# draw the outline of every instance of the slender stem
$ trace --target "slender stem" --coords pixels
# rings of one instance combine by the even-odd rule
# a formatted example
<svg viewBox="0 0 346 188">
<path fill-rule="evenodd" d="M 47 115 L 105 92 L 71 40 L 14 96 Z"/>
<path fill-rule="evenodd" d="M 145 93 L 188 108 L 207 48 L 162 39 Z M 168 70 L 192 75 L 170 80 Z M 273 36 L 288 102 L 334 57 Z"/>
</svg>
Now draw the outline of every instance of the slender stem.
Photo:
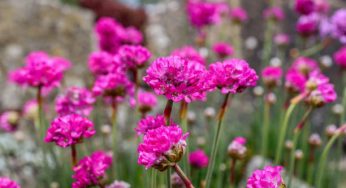
<svg viewBox="0 0 346 188">
<path fill-rule="evenodd" d="M 300 131 L 295 131 L 294 134 L 293 141 L 293 145 L 290 156 L 289 167 L 289 176 L 288 180 L 287 187 L 290 188 L 292 179 L 294 173 L 295 159 L 295 151 L 298 140 L 300 133 Z"/>
<path fill-rule="evenodd" d="M 173 102 L 172 100 L 168 100 L 165 107 L 164 111 L 164 115 L 167 127 L 168 126 L 170 125 L 170 119 L 173 106 Z"/>
<path fill-rule="evenodd" d="M 171 177 L 171 168 L 168 168 L 167 171 L 166 176 L 167 184 L 167 188 L 172 188 Z"/>
<path fill-rule="evenodd" d="M 178 165 L 179 164 L 175 164 L 173 167 L 173 168 L 175 171 L 183 181 L 186 187 L 187 188 L 194 188 L 194 187 L 191 182 L 190 179 L 189 179 Z"/>
<path fill-rule="evenodd" d="M 269 63 L 270 57 L 272 50 L 272 39 L 273 31 L 274 21 L 271 19 L 270 18 L 267 22 L 267 27 L 265 33 L 264 40 L 265 38 L 263 50 L 263 62 L 262 66 L 267 66 Z"/>
<path fill-rule="evenodd" d="M 187 103 L 184 101 L 181 102 L 180 111 L 180 123 L 184 132 L 188 132 L 187 119 L 188 103 Z M 184 156 L 182 160 L 183 164 L 183 167 L 186 173 L 190 176 L 190 167 L 188 163 L 189 151 L 189 145 L 187 145 L 185 149 L 185 158 Z M 187 143 L 189 143 L 188 137 L 186 140 Z"/>
<path fill-rule="evenodd" d="M 286 134 L 289 120 L 292 113 L 296 105 L 295 103 L 291 103 L 288 108 L 286 112 L 285 113 L 284 119 L 282 124 L 281 125 L 279 132 L 279 138 L 277 147 L 276 152 L 275 163 L 278 164 L 281 162 L 282 152 L 284 141 Z"/>
<path fill-rule="evenodd" d="M 72 165 L 73 167 L 77 165 L 77 154 L 76 145 L 74 144 L 72 145 L 71 146 L 71 151 Z"/>
<path fill-rule="evenodd" d="M 231 160 L 230 173 L 230 181 L 231 187 L 234 187 L 235 185 L 235 171 L 236 159 L 232 158 Z"/>
<path fill-rule="evenodd" d="M 117 143 L 117 129 L 116 125 L 117 121 L 117 103 L 114 97 L 112 100 L 112 113 L 111 117 L 112 131 L 112 147 L 113 159 L 116 159 L 117 151 L 116 153 Z M 116 173 L 116 167 L 117 166 L 113 165 L 112 170 L 112 176 L 115 177 Z M 112 163 L 115 164 L 115 162 Z"/>
<path fill-rule="evenodd" d="M 322 188 L 322 183 L 324 176 L 325 167 L 326 161 L 328 157 L 329 150 L 330 150 L 333 144 L 337 139 L 340 135 L 340 131 L 339 133 L 337 133 L 330 139 L 329 140 L 322 153 L 321 157 L 319 161 L 319 165 L 317 173 L 317 177 L 316 182 L 317 180 L 316 187 L 317 188 Z"/>
<path fill-rule="evenodd" d="M 156 188 L 156 183 L 157 173 L 155 169 L 151 169 L 151 174 L 150 172 L 151 178 L 151 185 L 150 185 L 152 188 Z"/>
<path fill-rule="evenodd" d="M 308 181 L 307 179 L 308 184 L 312 185 L 313 179 L 313 173 L 315 157 L 314 154 L 315 156 L 315 147 L 311 145 L 310 144 L 309 154 L 308 169 L 308 176 L 307 174 Z"/>
<path fill-rule="evenodd" d="M 38 126 L 40 138 L 40 141 L 42 141 L 44 137 L 44 129 L 43 124 L 44 126 L 43 119 L 43 107 L 42 92 L 42 88 L 40 85 L 37 89 L 37 94 L 36 98 L 38 105 Z"/>
<path fill-rule="evenodd" d="M 262 149 L 261 153 L 263 157 L 264 161 L 267 155 L 267 149 L 269 133 L 270 114 L 270 105 L 268 101 L 264 100 L 264 108 L 263 121 L 262 138 Z"/>
<path fill-rule="evenodd" d="M 214 138 L 213 139 L 213 143 L 212 148 L 211 155 L 208 167 L 206 179 L 206 188 L 209 188 L 211 184 L 211 179 L 213 172 L 215 164 L 215 160 L 217 152 L 220 139 L 220 133 L 221 131 L 224 118 L 224 115 L 226 111 L 228 106 L 228 102 L 230 95 L 229 93 L 225 95 L 224 101 L 220 109 L 218 116 L 218 120 L 217 127 Z"/>
</svg>

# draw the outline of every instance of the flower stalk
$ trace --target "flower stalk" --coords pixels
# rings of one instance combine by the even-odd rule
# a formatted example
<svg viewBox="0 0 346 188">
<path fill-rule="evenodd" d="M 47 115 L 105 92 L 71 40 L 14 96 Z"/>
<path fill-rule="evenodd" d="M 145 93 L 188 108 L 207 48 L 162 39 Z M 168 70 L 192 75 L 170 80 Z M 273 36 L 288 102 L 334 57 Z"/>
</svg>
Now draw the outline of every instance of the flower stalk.
<svg viewBox="0 0 346 188">
<path fill-rule="evenodd" d="M 182 128 L 184 132 L 188 132 L 187 119 L 188 103 L 187 103 L 184 101 L 181 102 L 180 111 L 180 120 Z M 185 156 L 182 160 L 184 169 L 187 174 L 190 175 L 190 167 L 188 163 L 189 151 L 189 146 L 186 146 L 185 151 Z M 188 144 L 188 139 L 186 141 Z"/>
<path fill-rule="evenodd" d="M 235 185 L 235 173 L 236 159 L 234 158 L 231 159 L 230 172 L 230 181 L 231 187 L 234 187 Z"/>
<path fill-rule="evenodd" d="M 71 153 L 72 163 L 72 167 L 76 166 L 77 164 L 77 154 L 76 145 L 74 144 L 72 145 L 71 146 Z"/>
<path fill-rule="evenodd" d="M 175 164 L 173 167 L 173 168 L 175 171 L 183 181 L 185 185 L 186 188 L 194 188 L 194 187 L 191 182 L 190 179 L 189 179 L 178 165 L 179 164 Z"/>
<path fill-rule="evenodd" d="M 264 159 L 267 155 L 267 149 L 269 133 L 270 115 L 270 103 L 266 100 L 264 100 L 263 124 L 262 135 L 262 149 L 261 153 Z"/>
</svg>

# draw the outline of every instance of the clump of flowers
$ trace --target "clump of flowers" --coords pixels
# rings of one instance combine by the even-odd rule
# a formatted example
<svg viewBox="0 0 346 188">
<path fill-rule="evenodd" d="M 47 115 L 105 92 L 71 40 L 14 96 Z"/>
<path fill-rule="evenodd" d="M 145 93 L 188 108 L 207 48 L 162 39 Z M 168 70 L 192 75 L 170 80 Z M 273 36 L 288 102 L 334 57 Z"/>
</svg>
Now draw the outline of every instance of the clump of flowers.
<svg viewBox="0 0 346 188">
<path fill-rule="evenodd" d="M 344 47 L 343 47 L 336 52 L 334 53 L 333 57 L 336 64 L 339 65 L 342 69 L 346 69 L 346 46 Z"/>
<path fill-rule="evenodd" d="M 246 143 L 246 139 L 243 137 L 236 137 L 230 144 L 228 147 L 228 154 L 231 158 L 238 159 L 243 159 L 246 155 L 247 149 L 245 145 Z"/>
<path fill-rule="evenodd" d="M 130 184 L 124 181 L 121 181 L 115 180 L 113 183 L 105 187 L 108 188 L 129 188 L 131 187 Z"/>
<path fill-rule="evenodd" d="M 80 160 L 77 165 L 73 168 L 74 174 L 72 177 L 75 181 L 72 185 L 73 188 L 82 188 L 90 186 L 101 185 L 102 185 L 102 181 L 104 177 L 105 179 L 106 174 L 106 170 L 112 165 L 112 156 L 105 153 L 106 152 L 100 151 L 95 151 L 91 156 L 87 156 Z"/>
<path fill-rule="evenodd" d="M 290 93 L 296 93 L 303 92 L 305 88 L 305 83 L 307 80 L 305 76 L 298 71 L 294 69 L 292 69 L 288 71 L 285 77 L 285 86 Z"/>
<path fill-rule="evenodd" d="M 234 50 L 232 46 L 227 43 L 223 42 L 217 42 L 219 43 L 215 43 L 212 48 L 214 52 L 218 57 L 218 58 L 223 59 L 229 56 L 232 56 L 234 52 Z"/>
<path fill-rule="evenodd" d="M 14 111 L 9 111 L 2 113 L 0 117 L 0 128 L 6 132 L 12 132 L 17 130 L 19 124 L 19 120 L 20 114 L 18 112 Z"/>
<path fill-rule="evenodd" d="M 231 9 L 230 10 L 230 17 L 233 22 L 238 23 L 238 24 L 243 23 L 248 20 L 248 16 L 246 10 L 241 7 L 236 7 Z"/>
<path fill-rule="evenodd" d="M 197 149 L 199 150 L 194 151 L 189 154 L 189 161 L 190 165 L 196 168 L 204 168 L 208 166 L 209 159 L 208 157 L 203 150 Z"/>
<path fill-rule="evenodd" d="M 153 88 L 156 94 L 165 96 L 172 101 L 177 102 L 184 101 L 188 103 L 194 100 L 204 100 L 206 96 L 206 91 L 209 89 L 206 81 L 206 77 L 207 71 L 204 65 L 202 65 L 193 61 L 190 61 L 177 56 L 161 57 L 154 61 L 146 71 L 146 75 L 143 79 L 149 86 Z"/>
<path fill-rule="evenodd" d="M 151 54 L 149 51 L 149 50 L 142 46 L 136 45 L 124 45 L 120 47 L 117 54 L 121 63 L 124 63 L 127 68 L 132 70 L 133 69 L 142 68 L 151 56 Z"/>
<path fill-rule="evenodd" d="M 7 177 L 0 177 L 0 187 L 3 188 L 20 188 L 20 186 L 14 181 Z"/>
<path fill-rule="evenodd" d="M 271 66 L 267 66 L 269 67 L 265 67 L 262 71 L 262 76 L 264 84 L 270 89 L 271 89 L 279 85 L 281 81 L 282 73 L 282 69 L 281 67 Z"/>
<path fill-rule="evenodd" d="M 194 61 L 203 65 L 206 65 L 205 60 L 202 56 L 194 47 L 190 46 L 184 46 L 181 48 L 176 49 L 170 54 L 173 56 L 178 56 L 185 59 L 190 61 Z"/>
<path fill-rule="evenodd" d="M 58 114 L 61 116 L 69 114 L 78 114 L 84 116 L 89 116 L 93 108 L 93 106 L 92 106 L 95 101 L 95 99 L 90 91 L 85 88 L 77 87 L 70 87 L 65 94 L 57 98 L 55 108 Z"/>
<path fill-rule="evenodd" d="M 297 24 L 296 25 L 296 31 L 303 37 L 309 37 L 313 35 L 318 33 L 319 26 L 320 22 L 320 16 L 316 13 L 311 13 L 313 14 L 305 15 L 301 16 L 298 20 Z"/>
<path fill-rule="evenodd" d="M 159 127 L 164 126 L 166 125 L 164 116 L 162 115 L 157 115 L 156 117 L 152 116 L 147 116 L 146 118 L 142 119 L 139 121 L 137 126 L 135 129 L 138 135 L 144 135 L 150 130 L 155 129 Z M 171 126 L 172 125 L 176 126 L 177 125 L 172 122 Z"/>
<path fill-rule="evenodd" d="M 290 38 L 288 34 L 284 33 L 278 33 L 276 36 L 275 34 L 274 41 L 278 46 L 287 46 L 290 42 Z"/>
<path fill-rule="evenodd" d="M 318 63 L 314 60 L 306 57 L 298 57 L 293 63 L 289 69 L 290 70 L 295 70 L 299 72 L 299 73 L 305 75 L 303 76 L 308 76 L 311 72 L 315 71 L 319 71 Z"/>
<path fill-rule="evenodd" d="M 137 98 L 139 109 L 140 112 L 145 114 L 146 113 L 152 110 L 157 104 L 157 99 L 156 95 L 150 92 L 148 92 L 143 90 L 139 90 L 137 96 Z"/>
<path fill-rule="evenodd" d="M 148 130 L 143 139 L 142 143 L 139 144 L 138 149 L 139 156 L 138 157 L 138 164 L 146 167 L 146 169 L 153 167 L 161 171 L 163 171 L 179 162 L 185 150 L 186 144 L 186 140 L 188 133 L 184 134 L 182 130 L 179 126 L 175 125 L 169 126 L 161 126 L 155 129 Z"/>
<path fill-rule="evenodd" d="M 104 51 L 99 51 L 101 52 L 94 52 L 90 54 L 88 61 L 88 65 L 89 69 L 93 74 L 97 76 L 100 75 L 104 75 L 109 73 L 113 71 L 112 70 L 117 68 L 121 66 L 120 64 L 113 55 Z"/>
<path fill-rule="evenodd" d="M 72 145 L 77 144 L 83 141 L 84 138 L 89 138 L 94 135 L 96 131 L 95 131 L 93 123 L 89 120 L 79 115 L 75 114 L 69 114 L 71 115 L 62 116 L 55 119 L 53 121 L 47 131 L 45 139 L 46 142 L 54 142 L 59 146 L 65 148 Z"/>
<path fill-rule="evenodd" d="M 231 93 L 233 94 L 242 92 L 245 88 L 250 87 L 255 87 L 258 77 L 254 69 L 251 68 L 245 60 L 239 59 L 230 59 L 223 62 L 218 62 L 210 65 L 209 77 L 210 83 L 212 88 L 216 88 L 220 89 L 223 94 Z"/>
<path fill-rule="evenodd" d="M 271 7 L 269 8 L 265 10 L 264 9 L 263 16 L 267 19 L 271 19 L 278 22 L 278 21 L 282 21 L 285 17 L 283 10 L 279 7 Z"/>
<path fill-rule="evenodd" d="M 33 100 L 29 100 L 24 104 L 23 109 L 23 116 L 33 120 L 37 118 L 38 112 L 38 104 L 36 99 L 31 99 Z"/>
<path fill-rule="evenodd" d="M 279 188 L 284 185 L 283 178 L 282 180 L 281 173 L 284 167 L 278 166 L 267 166 L 262 170 L 255 170 L 249 178 L 248 177 L 246 188 Z"/>
<path fill-rule="evenodd" d="M 336 11 L 331 18 L 331 23 L 333 28 L 332 31 L 332 36 L 338 39 L 339 39 L 340 42 L 344 44 L 346 43 L 346 34 L 345 29 L 346 31 L 346 25 L 344 20 L 346 19 L 346 9 L 340 9 Z"/>
<path fill-rule="evenodd" d="M 315 5 L 314 0 L 295 0 L 295 10 L 297 13 L 305 15 L 309 15 L 311 13 L 315 11 Z"/>
</svg>

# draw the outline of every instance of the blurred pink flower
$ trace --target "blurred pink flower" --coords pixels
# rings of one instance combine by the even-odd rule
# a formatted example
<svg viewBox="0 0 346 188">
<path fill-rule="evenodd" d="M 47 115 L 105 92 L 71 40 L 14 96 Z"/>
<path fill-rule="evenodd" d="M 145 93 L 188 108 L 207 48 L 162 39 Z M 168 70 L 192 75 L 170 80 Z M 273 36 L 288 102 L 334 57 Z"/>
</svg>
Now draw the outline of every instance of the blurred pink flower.
<svg viewBox="0 0 346 188">
<path fill-rule="evenodd" d="M 230 16 L 232 21 L 238 23 L 242 23 L 248 20 L 248 16 L 246 10 L 241 7 L 235 7 L 230 10 Z"/>
<path fill-rule="evenodd" d="M 152 110 L 157 104 L 157 99 L 156 95 L 150 92 L 147 92 L 143 90 L 139 90 L 137 96 L 137 98 L 139 109 L 141 112 L 145 113 Z"/>
<path fill-rule="evenodd" d="M 320 69 L 317 62 L 311 58 L 305 57 L 301 56 L 303 57 L 298 57 L 293 63 L 290 67 L 289 69 L 293 69 L 296 70 L 302 74 L 306 76 L 310 75 L 308 74 L 314 71 L 320 71 Z"/>
<path fill-rule="evenodd" d="M 246 145 L 245 147 L 246 141 L 247 140 L 243 137 L 236 137 L 229 145 L 227 150 L 230 157 L 237 159 L 243 159 L 245 157 L 247 150 Z"/>
<path fill-rule="evenodd" d="M 188 133 L 184 134 L 182 130 L 179 126 L 175 125 L 169 126 L 161 126 L 155 129 L 148 130 L 148 131 L 144 136 L 142 143 L 139 144 L 138 149 L 139 156 L 138 159 L 138 164 L 146 167 L 146 169 L 153 167 L 158 169 L 162 171 L 171 165 L 177 163 L 181 158 L 184 152 L 186 145 L 186 140 Z"/>
<path fill-rule="evenodd" d="M 70 87 L 65 94 L 60 96 L 57 98 L 55 108 L 57 112 L 60 116 L 64 115 L 73 114 L 78 114 L 84 116 L 89 116 L 93 108 L 93 106 L 92 106 L 95 101 L 95 99 L 90 91 L 85 88 L 77 87 Z"/>
<path fill-rule="evenodd" d="M 285 19 L 285 15 L 283 10 L 279 7 L 270 7 L 266 9 L 265 9 L 263 13 L 263 16 L 267 19 L 271 19 L 275 21 L 281 21 Z"/>
<path fill-rule="evenodd" d="M 265 84 L 267 86 L 270 88 L 270 87 L 274 87 L 279 85 L 281 81 L 282 73 L 282 69 L 281 67 L 269 66 L 267 67 L 265 67 L 262 71 L 262 77 Z"/>
<path fill-rule="evenodd" d="M 46 134 L 45 141 L 48 142 L 54 142 L 59 146 L 64 148 L 72 145 L 80 143 L 85 138 L 89 138 L 94 135 L 96 131 L 95 131 L 93 123 L 89 120 L 88 119 L 76 114 L 71 114 L 69 115 L 63 116 L 55 118 L 48 129 Z"/>
<path fill-rule="evenodd" d="M 321 18 L 317 13 L 312 13 L 312 14 L 300 16 L 296 25 L 296 31 L 303 37 L 308 37 L 310 36 L 318 33 L 319 26 Z"/>
<path fill-rule="evenodd" d="M 20 188 L 20 187 L 16 182 L 12 180 L 7 177 L 0 177 L 0 188 Z"/>
<path fill-rule="evenodd" d="M 333 56 L 335 63 L 341 67 L 341 68 L 346 69 L 346 46 L 345 46 L 341 48 L 336 52 L 335 52 Z"/>
<path fill-rule="evenodd" d="M 100 151 L 95 151 L 91 156 L 87 156 L 81 159 L 78 163 L 73 169 L 74 173 L 72 177 L 75 180 L 72 185 L 72 188 L 84 188 L 86 187 L 99 185 L 101 179 L 105 177 L 106 175 L 106 170 L 110 168 L 112 164 L 112 156 L 105 153 L 106 152 Z"/>
<path fill-rule="evenodd" d="M 129 188 L 131 187 L 129 183 L 122 181 L 115 180 L 114 182 L 113 180 L 113 183 L 105 187 L 108 188 Z"/>
<path fill-rule="evenodd" d="M 204 100 L 206 97 L 206 92 L 208 91 L 207 76 L 206 78 L 207 71 L 204 65 L 191 61 L 184 59 L 178 56 L 170 56 L 156 59 L 150 66 L 146 71 L 146 76 L 142 79 L 154 90 L 156 94 L 165 96 L 169 99 L 175 102 L 179 102 L 183 100 L 188 103 L 195 100 Z"/>
<path fill-rule="evenodd" d="M 284 33 L 278 33 L 276 36 L 275 34 L 274 41 L 278 46 L 285 46 L 289 44 L 290 42 L 290 36 L 288 34 Z"/>
<path fill-rule="evenodd" d="M 28 117 L 34 119 L 38 114 L 38 104 L 36 99 L 30 99 L 32 100 L 28 100 L 23 106 L 23 116 Z"/>
<path fill-rule="evenodd" d="M 248 177 L 246 188 L 280 188 L 283 183 L 283 178 L 282 180 L 281 174 L 283 167 L 279 166 L 267 166 L 262 170 L 255 170 L 249 178 Z"/>
<path fill-rule="evenodd" d="M 191 46 L 184 46 L 181 48 L 176 49 L 170 54 L 173 56 L 178 56 L 187 60 L 191 61 L 195 61 L 201 64 L 206 65 L 205 60 L 202 56 L 196 49 Z"/>
<path fill-rule="evenodd" d="M 6 132 L 13 132 L 17 130 L 19 124 L 19 120 L 20 116 L 18 112 L 14 111 L 6 111 L 0 115 L 0 128 Z"/>
<path fill-rule="evenodd" d="M 188 18 L 190 22 L 191 25 L 198 29 L 200 29 L 205 26 L 216 24 L 220 22 L 221 20 L 221 13 L 220 4 L 216 3 L 207 2 L 202 0 L 188 0 L 187 5 L 187 10 Z"/>
<path fill-rule="evenodd" d="M 328 13 L 330 9 L 330 5 L 328 1 L 329 0 L 314 0 L 315 5 L 315 9 L 318 13 L 322 14 L 326 14 Z"/>
<path fill-rule="evenodd" d="M 150 130 L 155 129 L 159 127 L 164 126 L 166 125 L 164 116 L 162 115 L 159 115 L 155 116 L 147 116 L 146 118 L 142 119 L 139 121 L 137 126 L 135 129 L 138 135 L 144 135 Z M 177 125 L 172 122 L 171 123 L 173 124 L 169 124 L 175 126 Z"/>
<path fill-rule="evenodd" d="M 239 59 L 230 59 L 225 61 L 221 63 L 221 62 L 214 63 L 210 65 L 210 69 L 208 79 L 212 88 L 216 88 L 220 89 L 223 94 L 231 93 L 233 94 L 241 92 L 248 87 L 255 87 L 258 77 L 254 69 L 251 68 L 245 60 Z"/>
<path fill-rule="evenodd" d="M 190 165 L 196 168 L 204 168 L 208 166 L 209 159 L 208 157 L 203 150 L 202 150 L 199 149 L 194 151 L 189 154 L 189 161 Z"/>
<path fill-rule="evenodd" d="M 111 72 L 115 69 L 124 67 L 125 66 L 121 65 L 119 61 L 117 61 L 116 57 L 109 53 L 104 51 L 100 51 L 98 52 L 94 52 L 89 55 L 88 64 L 89 69 L 93 74 L 97 76 L 99 75 L 103 75 L 107 74 Z"/>
<path fill-rule="evenodd" d="M 332 28 L 333 26 L 332 32 L 332 36 L 338 39 L 341 43 L 346 44 L 346 21 L 345 23 L 346 17 L 346 9 L 344 8 L 345 9 L 341 9 L 337 10 L 332 16 L 331 19 Z"/>
<path fill-rule="evenodd" d="M 234 52 L 234 51 L 233 47 L 229 44 L 225 42 L 217 42 L 219 43 L 215 43 L 212 48 L 215 54 L 217 54 L 218 57 L 222 59 L 227 57 L 228 56 L 232 56 Z"/>
<path fill-rule="evenodd" d="M 307 15 L 308 15 L 314 12 L 316 7 L 315 8 L 315 4 L 314 0 L 295 0 L 295 11 L 300 14 Z"/>
<path fill-rule="evenodd" d="M 295 69 L 291 69 L 286 73 L 285 80 L 285 86 L 290 92 L 295 93 L 299 93 L 304 91 L 306 80 L 307 82 L 307 78 L 301 73 Z"/>
<path fill-rule="evenodd" d="M 130 69 L 134 69 L 143 67 L 146 62 L 148 61 L 151 56 L 151 55 L 150 51 L 146 48 L 142 46 L 136 45 L 124 45 L 120 47 L 117 54 L 121 63 L 124 63 L 127 68 Z"/>
<path fill-rule="evenodd" d="M 143 36 L 141 32 L 142 31 L 140 31 L 134 27 L 127 27 L 129 28 L 125 28 L 123 34 L 120 38 L 121 38 L 123 44 L 135 45 L 139 45 L 140 44 L 143 42 Z"/>
</svg>

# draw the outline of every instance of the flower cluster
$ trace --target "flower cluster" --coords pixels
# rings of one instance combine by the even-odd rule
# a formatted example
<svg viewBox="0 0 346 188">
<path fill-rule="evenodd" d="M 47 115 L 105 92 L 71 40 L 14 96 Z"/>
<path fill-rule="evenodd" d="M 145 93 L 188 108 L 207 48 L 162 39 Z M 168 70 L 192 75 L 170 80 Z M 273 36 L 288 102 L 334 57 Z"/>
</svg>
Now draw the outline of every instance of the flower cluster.
<svg viewBox="0 0 346 188">
<path fill-rule="evenodd" d="M 70 114 L 78 114 L 84 116 L 89 116 L 93 108 L 93 106 L 92 106 L 95 101 L 95 99 L 90 91 L 85 88 L 75 87 L 70 87 L 64 95 L 57 98 L 55 108 L 57 112 L 60 116 Z"/>
<path fill-rule="evenodd" d="M 73 168 L 74 174 L 72 177 L 76 181 L 72 183 L 72 188 L 83 188 L 94 185 L 99 185 L 101 180 L 105 177 L 106 173 L 106 171 L 112 164 L 112 156 L 107 154 L 102 151 L 95 151 L 91 156 L 87 156 L 80 160 L 77 165 Z"/>
<path fill-rule="evenodd" d="M 32 99 L 30 100 L 29 100 L 24 104 L 23 109 L 23 116 L 33 120 L 33 119 L 37 118 L 38 112 L 38 104 L 36 99 Z"/>
<path fill-rule="evenodd" d="M 90 54 L 88 61 L 88 65 L 89 69 L 93 74 L 97 76 L 100 75 L 104 75 L 109 73 L 116 69 L 124 67 L 119 63 L 121 62 L 116 60 L 118 59 L 111 54 L 107 52 L 103 51 L 100 52 L 94 52 Z"/>
<path fill-rule="evenodd" d="M 186 140 L 188 133 L 184 134 L 182 130 L 179 126 L 175 125 L 169 126 L 161 126 L 155 129 L 148 130 L 143 139 L 142 143 L 139 144 L 138 149 L 139 156 L 138 159 L 138 164 L 145 166 L 147 169 L 153 167 L 161 171 L 163 171 L 176 163 L 180 160 L 185 150 L 186 144 Z"/>
<path fill-rule="evenodd" d="M 135 129 L 138 135 L 144 135 L 150 130 L 155 129 L 162 126 L 165 126 L 165 119 L 163 115 L 157 115 L 156 117 L 152 116 L 147 116 L 146 118 L 142 119 L 139 121 L 137 126 Z M 177 125 L 172 122 L 170 125 L 172 125 L 176 126 Z"/>
<path fill-rule="evenodd" d="M 346 42 L 346 34 L 345 29 L 346 31 L 346 25 L 345 21 L 346 17 L 346 9 L 340 9 L 335 12 L 331 18 L 332 29 L 332 33 L 331 34 L 333 37 L 339 39 L 344 45 Z"/>
<path fill-rule="evenodd" d="M 284 33 L 278 33 L 276 36 L 275 34 L 274 41 L 278 46 L 287 46 L 290 42 L 290 38 L 288 34 Z"/>
<path fill-rule="evenodd" d="M 298 13 L 303 15 L 307 15 L 315 11 L 315 5 L 314 0 L 295 0 L 295 11 Z"/>
<path fill-rule="evenodd" d="M 243 159 L 246 155 L 247 149 L 245 145 L 246 143 L 246 139 L 243 137 L 236 137 L 230 144 L 228 147 L 228 152 L 229 156 L 235 159 Z"/>
<path fill-rule="evenodd" d="M 137 99 L 139 108 L 139 111 L 143 113 L 146 113 L 152 110 L 157 104 L 157 99 L 156 95 L 150 92 L 147 92 L 143 90 L 139 90 L 137 95 Z"/>
<path fill-rule="evenodd" d="M 300 16 L 296 25 L 296 31 L 303 37 L 308 37 L 318 33 L 320 24 L 321 16 L 316 13 L 312 13 L 312 14 Z"/>
<path fill-rule="evenodd" d="M 117 54 L 119 56 L 119 60 L 129 69 L 134 69 L 143 67 L 144 65 L 148 60 L 151 56 L 151 54 L 147 48 L 137 45 L 124 45 L 120 47 Z"/>
<path fill-rule="evenodd" d="M 333 57 L 336 64 L 339 65 L 342 69 L 346 69 L 346 46 L 344 47 L 343 47 L 336 52 L 334 53 Z"/>
<path fill-rule="evenodd" d="M 53 121 L 47 131 L 47 133 L 45 139 L 46 142 L 54 142 L 59 146 L 64 148 L 78 143 L 82 142 L 84 138 L 89 138 L 94 135 L 96 131 L 95 131 L 93 123 L 89 120 L 79 115 L 75 114 L 69 114 L 71 115 L 62 116 L 55 119 Z"/>
<path fill-rule="evenodd" d="M 282 73 L 282 69 L 281 67 L 269 66 L 267 67 L 265 67 L 262 71 L 262 76 L 264 84 L 270 89 L 275 87 L 279 85 L 281 81 Z"/>
<path fill-rule="evenodd" d="M 206 65 L 205 60 L 202 56 L 196 49 L 191 46 L 184 46 L 184 47 L 176 49 L 170 54 L 173 56 L 178 56 L 185 59 L 190 61 L 194 61 L 203 65 Z"/>
<path fill-rule="evenodd" d="M 212 48 L 215 54 L 217 54 L 217 56 L 221 59 L 223 59 L 227 57 L 228 56 L 229 56 L 233 55 L 234 51 L 233 47 L 227 43 L 223 42 L 217 42 L 219 43 L 215 43 Z"/>
<path fill-rule="evenodd" d="M 216 3 L 205 2 L 200 0 L 188 0 L 187 6 L 187 10 L 188 18 L 192 26 L 196 27 L 194 28 L 200 29 L 204 27 L 205 26 L 212 25 L 220 22 L 221 20 L 221 10 L 220 4 Z"/>
<path fill-rule="evenodd" d="M 267 166 L 262 170 L 255 170 L 249 178 L 248 177 L 246 188 L 279 188 L 284 184 L 281 175 L 281 173 L 283 169 L 283 167 L 279 166 Z"/>
<path fill-rule="evenodd" d="M 248 87 L 252 87 L 255 86 L 258 79 L 258 77 L 254 69 L 251 68 L 246 61 L 239 59 L 230 59 L 223 62 L 218 62 L 210 65 L 209 77 L 211 88 L 219 88 L 223 94 L 231 93 L 233 94 L 241 92 Z"/>
<path fill-rule="evenodd" d="M 248 20 L 248 16 L 246 10 L 240 7 L 237 7 L 230 9 L 230 17 L 233 22 L 238 23 L 242 23 Z"/>
<path fill-rule="evenodd" d="M 153 88 L 156 94 L 165 96 L 169 99 L 175 101 L 173 102 L 178 102 L 183 100 L 189 103 L 194 100 L 204 100 L 206 96 L 206 91 L 209 89 L 206 80 L 207 80 L 206 76 L 207 72 L 205 66 L 195 62 L 187 60 L 177 56 L 161 57 L 154 61 L 146 71 L 146 75 L 143 79 L 149 86 Z"/>
<path fill-rule="evenodd" d="M 8 132 L 12 132 L 16 130 L 17 130 L 18 127 L 20 114 L 18 112 L 14 111 L 8 111 L 3 113 L 2 113 L 0 117 L 0 128 L 5 131 Z"/>
<path fill-rule="evenodd" d="M 7 177 L 0 177 L 0 188 L 20 188 L 20 187 L 16 182 L 12 180 Z"/>
<path fill-rule="evenodd" d="M 197 149 L 199 150 L 194 151 L 189 154 L 189 162 L 191 165 L 192 166 L 196 168 L 204 168 L 208 166 L 209 159 L 208 157 L 203 150 Z"/>
<path fill-rule="evenodd" d="M 282 21 L 285 17 L 283 10 L 279 7 L 271 7 L 269 8 L 264 10 L 263 15 L 266 19 L 271 19 L 275 21 Z"/>
</svg>

